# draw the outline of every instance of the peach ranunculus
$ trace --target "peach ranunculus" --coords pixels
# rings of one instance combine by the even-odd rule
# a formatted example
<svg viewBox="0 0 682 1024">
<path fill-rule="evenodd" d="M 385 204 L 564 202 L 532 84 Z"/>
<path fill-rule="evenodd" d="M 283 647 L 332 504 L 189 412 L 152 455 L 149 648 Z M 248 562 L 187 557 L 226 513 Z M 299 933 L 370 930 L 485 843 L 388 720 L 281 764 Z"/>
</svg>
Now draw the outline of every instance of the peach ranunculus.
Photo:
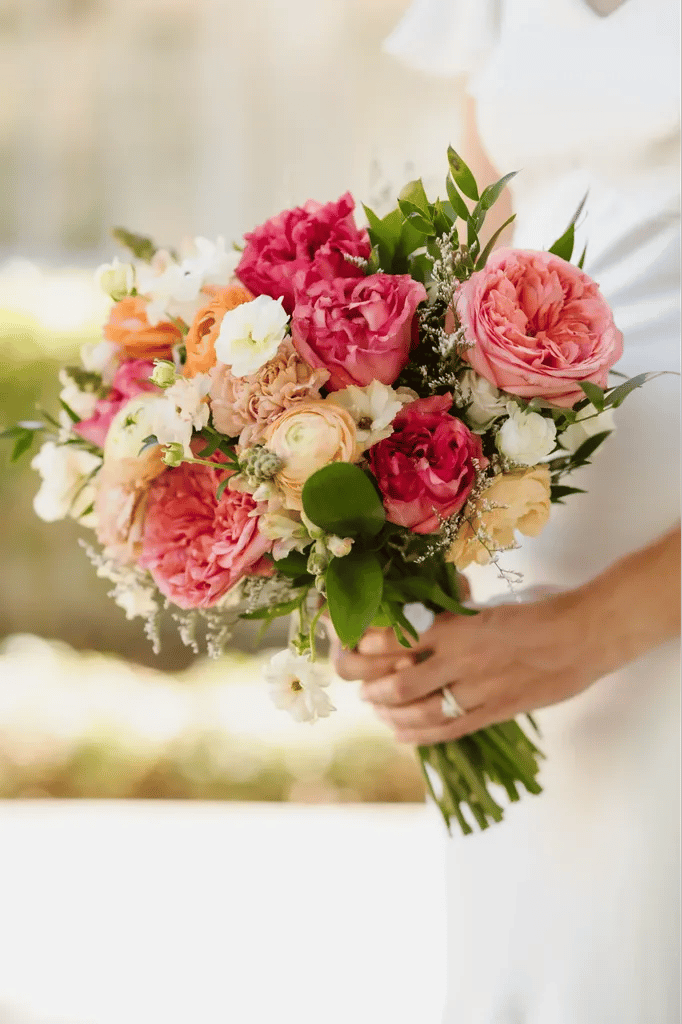
<svg viewBox="0 0 682 1024">
<path fill-rule="evenodd" d="M 282 494 L 285 506 L 291 509 L 302 510 L 302 490 L 307 479 L 320 468 L 337 461 L 355 462 L 360 456 L 355 422 L 345 409 L 326 400 L 306 400 L 295 404 L 267 426 L 263 442 L 284 461 L 284 466 L 275 478 L 275 483 Z"/>
<path fill-rule="evenodd" d="M 456 308 L 467 338 L 472 344 L 462 355 L 479 374 L 504 391 L 525 398 L 542 398 L 560 407 L 571 407 L 585 396 L 579 382 L 591 382 L 603 388 L 607 386 L 609 370 L 623 354 L 622 334 L 615 325 L 610 308 L 595 282 L 579 268 L 548 252 L 502 248 L 496 251 L 482 270 L 475 273 L 458 289 Z"/>
<path fill-rule="evenodd" d="M 129 296 L 114 304 L 107 322 L 104 327 L 104 338 L 121 346 L 127 358 L 150 360 L 171 358 L 172 346 L 183 340 L 179 327 L 169 321 L 162 321 L 154 325 L 150 324 L 146 312 L 147 301 L 140 296 Z"/>
<path fill-rule="evenodd" d="M 467 508 L 457 536 L 447 555 L 447 560 L 461 570 L 474 563 L 483 565 L 489 563 L 494 552 L 515 547 L 515 529 L 527 536 L 538 536 L 547 523 L 550 515 L 550 473 L 547 465 L 539 465 L 531 468 L 497 475 L 475 501 L 470 516 Z"/>
<path fill-rule="evenodd" d="M 211 296 L 209 301 L 200 308 L 196 314 L 185 339 L 186 351 L 186 360 L 183 373 L 186 377 L 193 377 L 199 373 L 206 373 L 216 364 L 215 345 L 225 313 L 243 304 L 253 300 L 252 294 L 241 285 L 232 285 L 225 287 L 207 286 L 203 289 Z"/>
<path fill-rule="evenodd" d="M 275 357 L 254 373 L 240 377 L 234 376 L 229 366 L 219 363 L 210 371 L 211 383 L 209 395 L 215 428 L 229 436 L 239 436 L 239 446 L 245 447 L 259 442 L 269 424 L 293 405 L 302 401 L 320 397 L 320 389 L 329 378 L 329 371 L 321 368 L 313 370 L 300 356 L 287 337 L 281 344 Z"/>
</svg>

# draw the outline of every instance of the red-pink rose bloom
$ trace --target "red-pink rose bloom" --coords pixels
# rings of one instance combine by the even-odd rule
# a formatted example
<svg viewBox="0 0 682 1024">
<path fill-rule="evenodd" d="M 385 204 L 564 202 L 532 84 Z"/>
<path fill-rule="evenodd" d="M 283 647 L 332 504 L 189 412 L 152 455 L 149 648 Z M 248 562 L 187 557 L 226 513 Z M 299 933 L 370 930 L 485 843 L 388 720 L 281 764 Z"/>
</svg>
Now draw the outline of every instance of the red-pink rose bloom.
<svg viewBox="0 0 682 1024">
<path fill-rule="evenodd" d="M 526 398 L 539 397 L 561 407 L 570 407 L 585 396 L 578 382 L 592 382 L 603 388 L 607 386 L 609 371 L 623 353 L 623 336 L 615 325 L 610 308 L 595 282 L 577 267 L 550 253 L 508 249 L 500 249 L 492 255 L 485 267 L 461 286 L 457 299 L 457 310 L 468 339 L 475 344 L 463 353 L 474 369 L 487 380 L 506 392 Z"/>
<path fill-rule="evenodd" d="M 130 360 L 121 364 L 116 372 L 111 389 L 105 398 L 100 399 L 97 403 L 94 414 L 89 418 L 74 425 L 73 430 L 82 437 L 98 447 L 103 448 L 110 425 L 120 408 L 132 398 L 143 392 L 150 392 L 159 390 L 148 380 L 154 369 L 154 363 L 141 360 Z"/>
<path fill-rule="evenodd" d="M 371 470 L 378 482 L 388 520 L 420 534 L 437 531 L 441 519 L 451 516 L 462 508 L 475 483 L 476 474 L 475 459 L 483 469 L 489 464 L 482 452 L 481 438 L 470 431 L 462 421 L 450 415 L 448 411 L 452 405 L 452 396 L 448 394 L 417 400 L 404 406 L 393 421 L 394 433 L 370 448 L 368 455 Z"/>
<path fill-rule="evenodd" d="M 294 278 L 299 271 L 308 272 L 313 270 L 316 276 L 328 278 L 362 276 L 362 270 L 344 258 L 344 254 L 365 259 L 369 257 L 371 249 L 366 231 L 358 229 L 353 219 L 354 201 L 349 192 L 338 200 L 324 205 L 311 200 L 301 207 L 282 212 L 245 236 L 245 248 L 236 272 L 237 276 L 254 295 L 265 294 L 277 299 L 283 297 L 283 308 L 291 315 L 296 301 Z"/>
<path fill-rule="evenodd" d="M 310 366 L 329 369 L 331 377 L 325 386 L 330 390 L 340 390 L 350 385 L 367 386 L 375 379 L 386 385 L 392 385 L 408 361 L 410 350 L 418 339 L 418 327 L 415 316 L 418 305 L 428 297 L 424 286 L 407 275 L 392 275 L 379 273 L 358 279 L 338 278 L 334 280 L 306 281 L 298 292 L 297 303 L 292 320 L 292 338 L 297 351 Z"/>
<path fill-rule="evenodd" d="M 185 463 L 160 475 L 151 485 L 148 494 L 139 564 L 149 570 L 161 592 L 172 602 L 182 608 L 205 608 L 214 605 L 245 575 L 269 575 L 272 564 L 262 557 L 271 549 L 273 542 L 258 531 L 258 516 L 249 517 L 258 507 L 251 495 L 226 488 L 218 502 L 215 493 L 226 471 L 194 464 Z"/>
</svg>

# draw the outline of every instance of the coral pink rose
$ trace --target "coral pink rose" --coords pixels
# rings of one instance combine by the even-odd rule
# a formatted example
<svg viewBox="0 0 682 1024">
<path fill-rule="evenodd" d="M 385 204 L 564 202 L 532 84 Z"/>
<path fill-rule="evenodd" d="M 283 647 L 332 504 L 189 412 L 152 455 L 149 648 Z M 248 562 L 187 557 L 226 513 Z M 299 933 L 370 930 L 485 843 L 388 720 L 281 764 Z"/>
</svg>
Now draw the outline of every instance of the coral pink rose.
<svg viewBox="0 0 682 1024">
<path fill-rule="evenodd" d="M 103 448 L 110 425 L 117 413 L 130 399 L 143 392 L 159 391 L 149 380 L 154 368 L 153 363 L 141 360 L 131 360 L 121 364 L 116 373 L 110 390 L 106 397 L 98 400 L 93 416 L 74 425 L 74 431 L 94 445 Z"/>
<path fill-rule="evenodd" d="M 386 385 L 392 385 L 408 361 L 410 350 L 418 339 L 418 327 L 415 316 L 418 305 L 428 297 L 424 286 L 409 276 L 380 273 L 358 279 L 339 278 L 331 281 L 306 282 L 299 292 L 292 322 L 292 335 L 295 347 L 310 366 L 327 368 L 331 375 L 327 385 L 329 390 L 340 390 L 350 385 L 365 386 L 376 380 Z"/>
<path fill-rule="evenodd" d="M 437 531 L 440 521 L 454 514 L 462 508 L 475 483 L 477 462 L 481 469 L 489 463 L 483 456 L 480 438 L 471 432 L 462 421 L 450 415 L 448 411 L 452 405 L 452 396 L 447 394 L 417 400 L 403 407 L 393 421 L 394 433 L 368 450 L 370 467 L 379 485 L 388 520 L 422 534 Z"/>
<path fill-rule="evenodd" d="M 585 396 L 578 383 L 585 380 L 606 388 L 609 370 L 623 354 L 622 334 L 615 326 L 610 308 L 593 280 L 577 267 L 550 253 L 500 248 L 483 268 L 462 285 L 457 296 L 457 311 L 468 339 L 475 344 L 464 352 L 464 356 L 479 374 L 504 391 L 526 398 L 540 397 L 558 406 L 570 407 Z"/>
<path fill-rule="evenodd" d="M 303 206 L 281 213 L 245 236 L 245 248 L 236 272 L 237 276 L 254 295 L 265 294 L 277 299 L 283 297 L 283 308 L 291 315 L 295 304 L 294 276 L 301 271 L 307 272 L 313 269 L 317 277 L 359 277 L 362 271 L 344 258 L 344 254 L 365 259 L 369 257 L 371 249 L 367 233 L 357 228 L 353 219 L 354 202 L 350 193 L 345 193 L 339 200 L 323 205 L 311 200 Z"/>
<path fill-rule="evenodd" d="M 217 465 L 215 470 L 205 466 L 185 463 L 178 467 L 165 472 L 152 483 L 148 493 L 139 565 L 148 569 L 162 593 L 172 602 L 182 608 L 203 608 L 213 606 L 245 575 L 269 575 L 272 564 L 263 558 L 273 545 L 258 529 L 258 516 L 251 515 L 258 507 L 251 495 L 226 488 L 220 499 L 216 501 L 216 491 L 226 472 Z"/>
<path fill-rule="evenodd" d="M 179 328 L 169 321 L 162 321 L 155 325 L 150 324 L 147 315 L 147 301 L 140 296 L 129 296 L 119 301 L 113 306 L 108 320 L 104 328 L 104 337 L 122 347 L 127 358 L 132 359 L 170 359 L 172 347 L 183 339 Z"/>
<path fill-rule="evenodd" d="M 234 376 L 229 366 L 219 363 L 210 371 L 211 385 L 209 394 L 214 426 L 221 432 L 229 436 L 239 436 L 239 444 L 243 448 L 261 441 L 265 430 L 270 423 L 293 405 L 306 399 L 319 398 L 321 389 L 330 375 L 325 369 L 312 369 L 301 358 L 293 347 L 290 338 L 286 338 L 281 344 L 274 359 L 268 361 L 257 372 L 239 377 Z"/>
</svg>

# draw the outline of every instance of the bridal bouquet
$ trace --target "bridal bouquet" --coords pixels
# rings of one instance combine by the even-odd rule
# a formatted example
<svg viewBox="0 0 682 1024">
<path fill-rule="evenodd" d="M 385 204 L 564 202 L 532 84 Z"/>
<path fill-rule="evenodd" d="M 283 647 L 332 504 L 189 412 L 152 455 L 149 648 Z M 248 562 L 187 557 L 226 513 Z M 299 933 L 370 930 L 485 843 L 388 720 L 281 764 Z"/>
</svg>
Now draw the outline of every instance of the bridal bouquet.
<svg viewBox="0 0 682 1024">
<path fill-rule="evenodd" d="M 39 435 L 44 441 L 32 464 L 43 478 L 34 508 L 46 521 L 73 516 L 97 538 L 84 548 L 128 617 L 141 616 L 150 639 L 158 645 L 159 619 L 166 609 L 177 620 L 184 642 L 196 646 L 200 630 L 212 655 L 219 655 L 237 618 L 270 620 L 294 613 L 290 647 L 274 656 L 267 672 L 275 702 L 302 722 L 333 712 L 315 647 L 321 615 L 328 616 L 342 643 L 352 649 L 370 626 L 390 626 L 406 648 L 415 633 L 415 604 L 436 613 L 476 614 L 458 600 L 458 571 L 479 562 L 506 576 L 500 554 L 517 545 L 517 534 L 538 535 L 549 519 L 551 506 L 579 490 L 564 484 L 564 476 L 587 462 L 611 431 L 613 411 L 645 376 L 608 388 L 608 373 L 622 353 L 622 337 L 597 286 L 572 259 L 575 222 L 547 252 L 494 248 L 499 232 L 483 243 L 484 219 L 511 175 L 481 191 L 463 160 L 450 149 L 446 200 L 429 201 L 420 180 L 408 183 L 392 211 L 381 219 L 365 207 L 368 229 L 356 226 L 352 197 L 286 210 L 253 231 L 233 250 L 199 237 L 186 253 L 157 249 L 150 240 L 119 229 L 115 237 L 133 253 L 129 262 L 101 267 L 98 278 L 114 302 L 100 342 L 83 348 L 82 364 L 61 370 L 61 411 L 5 430 L 17 459 Z M 465 833 L 503 817 L 494 787 L 517 801 L 520 787 L 537 794 L 540 751 L 517 722 L 511 721 L 418 752 L 427 783 L 448 824 L 455 818 Z"/>
</svg>

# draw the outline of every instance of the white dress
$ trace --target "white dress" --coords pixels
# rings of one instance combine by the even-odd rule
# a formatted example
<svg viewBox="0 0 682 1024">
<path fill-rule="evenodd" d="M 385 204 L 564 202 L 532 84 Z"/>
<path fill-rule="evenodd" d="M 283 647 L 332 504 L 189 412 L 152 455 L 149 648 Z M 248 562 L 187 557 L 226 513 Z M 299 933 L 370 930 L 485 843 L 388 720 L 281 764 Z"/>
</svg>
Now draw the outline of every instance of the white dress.
<svg viewBox="0 0 682 1024">
<path fill-rule="evenodd" d="M 679 953 L 679 645 L 671 642 L 565 703 L 538 713 L 548 759 L 543 769 L 544 794 L 511 806 L 504 823 L 476 836 L 448 841 L 448 1024 L 674 1024 L 679 1021 Z M 387 49 L 426 71 L 469 75 L 468 88 L 476 98 L 481 138 L 500 173 L 521 169 L 513 187 L 517 246 L 546 249 L 562 231 L 588 188 L 590 193 L 577 244 L 589 241 L 585 268 L 599 283 L 625 336 L 625 353 L 617 369 L 629 375 L 645 370 L 679 370 L 679 5 L 677 0 L 627 0 L 612 14 L 602 19 L 582 0 L 418 0 L 387 43 Z M 572 480 L 589 491 L 557 507 L 546 531 L 505 563 L 523 570 L 526 584 L 573 586 L 595 575 L 616 559 L 649 543 L 679 519 L 679 377 L 663 376 L 632 395 L 617 413 L 617 430 L 590 467 Z"/>
</svg>

